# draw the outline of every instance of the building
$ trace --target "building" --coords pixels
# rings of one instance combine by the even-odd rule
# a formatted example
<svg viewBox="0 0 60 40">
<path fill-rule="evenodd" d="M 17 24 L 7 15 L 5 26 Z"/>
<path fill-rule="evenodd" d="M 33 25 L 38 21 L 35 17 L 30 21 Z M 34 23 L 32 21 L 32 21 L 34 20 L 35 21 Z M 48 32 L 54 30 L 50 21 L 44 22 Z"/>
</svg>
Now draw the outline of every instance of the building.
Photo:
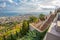
<svg viewBox="0 0 60 40">
<path fill-rule="evenodd" d="M 50 27 L 47 33 L 46 34 L 45 38 L 43 39 L 46 40 L 60 40 L 60 13 L 57 12 L 57 14 L 54 20 L 50 26 Z"/>
</svg>

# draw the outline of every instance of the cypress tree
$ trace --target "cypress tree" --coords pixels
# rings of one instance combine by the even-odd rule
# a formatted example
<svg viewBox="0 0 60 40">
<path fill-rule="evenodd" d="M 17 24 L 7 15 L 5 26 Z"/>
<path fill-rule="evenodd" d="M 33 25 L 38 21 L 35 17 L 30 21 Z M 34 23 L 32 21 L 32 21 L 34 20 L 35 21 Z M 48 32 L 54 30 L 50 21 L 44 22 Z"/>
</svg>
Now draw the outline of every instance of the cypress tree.
<svg viewBox="0 0 60 40">
<path fill-rule="evenodd" d="M 3 40 L 6 40 L 5 35 L 3 36 Z"/>
</svg>

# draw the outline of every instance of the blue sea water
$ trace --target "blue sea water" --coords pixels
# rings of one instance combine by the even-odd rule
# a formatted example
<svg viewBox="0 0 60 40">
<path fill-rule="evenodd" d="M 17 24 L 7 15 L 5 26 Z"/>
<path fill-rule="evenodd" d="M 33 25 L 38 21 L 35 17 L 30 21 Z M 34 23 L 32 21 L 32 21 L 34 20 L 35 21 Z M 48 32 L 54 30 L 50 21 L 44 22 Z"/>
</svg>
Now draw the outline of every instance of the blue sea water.
<svg viewBox="0 0 60 40">
<path fill-rule="evenodd" d="M 53 11 L 51 10 L 47 9 L 49 10 L 45 10 L 38 12 L 6 12 L 8 11 L 4 12 L 0 12 L 0 17 L 5 16 L 20 16 L 28 14 L 28 15 L 32 14 L 30 15 L 36 15 L 36 16 L 42 13 L 43 14 L 47 15 L 51 12 L 49 11 Z"/>
<path fill-rule="evenodd" d="M 0 13 L 0 17 L 5 16 L 18 16 L 18 13 Z"/>
<path fill-rule="evenodd" d="M 0 17 L 5 16 L 20 16 L 28 14 L 28 15 L 32 14 L 30 15 L 36 15 L 36 16 L 42 13 L 48 15 L 46 14 L 50 14 L 46 12 L 36 12 L 24 13 L 16 13 L 12 12 L 10 13 L 0 13 Z"/>
</svg>

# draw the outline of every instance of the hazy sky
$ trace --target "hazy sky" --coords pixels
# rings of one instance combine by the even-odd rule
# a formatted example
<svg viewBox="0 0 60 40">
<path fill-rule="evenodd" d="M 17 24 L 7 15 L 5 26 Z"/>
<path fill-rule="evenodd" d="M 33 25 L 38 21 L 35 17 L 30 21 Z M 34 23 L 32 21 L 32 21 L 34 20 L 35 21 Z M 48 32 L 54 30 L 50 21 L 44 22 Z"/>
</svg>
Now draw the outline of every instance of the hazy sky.
<svg viewBox="0 0 60 40">
<path fill-rule="evenodd" d="M 44 9 L 55 9 L 56 7 L 60 7 L 60 0 L 0 0 L 0 12 L 7 12 L 5 11 L 9 12 L 7 11 L 18 12 L 38 12 Z"/>
</svg>

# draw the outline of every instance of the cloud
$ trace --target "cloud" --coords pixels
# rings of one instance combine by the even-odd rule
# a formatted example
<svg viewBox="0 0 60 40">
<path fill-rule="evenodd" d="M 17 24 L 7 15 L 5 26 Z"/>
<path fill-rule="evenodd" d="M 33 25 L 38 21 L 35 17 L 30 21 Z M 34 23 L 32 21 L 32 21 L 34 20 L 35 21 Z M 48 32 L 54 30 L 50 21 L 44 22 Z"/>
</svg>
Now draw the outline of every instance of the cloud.
<svg viewBox="0 0 60 40">
<path fill-rule="evenodd" d="M 0 4 L 0 8 L 5 8 L 6 7 L 6 3 L 5 2 Z"/>
<path fill-rule="evenodd" d="M 59 6 L 60 8 L 60 0 L 54 0 L 56 1 L 52 1 L 51 3 L 56 6 Z"/>
<path fill-rule="evenodd" d="M 42 5 L 44 4 L 40 5 L 39 3 L 40 8 L 49 8 L 54 9 L 56 7 L 52 5 Z"/>
<path fill-rule="evenodd" d="M 3 3 L 3 8 L 6 7 L 6 3 Z"/>
<path fill-rule="evenodd" d="M 2 2 L 2 0 L 0 0 L 0 2 L 2 2 L 2 4 L 0 6 L 1 7 L 5 9 L 2 9 L 2 11 L 4 10 L 4 11 L 15 11 L 16 12 L 20 11 L 20 12 L 39 12 L 39 11 L 42 11 L 43 9 L 55 9 L 57 5 L 58 7 L 60 6 L 60 1 L 59 0 L 5 0 Z M 8 2 L 9 4 L 6 3 Z M 8 7 L 7 5 L 9 5 Z M 1 10 L 1 9 L 0 10 Z"/>
<path fill-rule="evenodd" d="M 7 0 L 12 3 L 13 3 L 13 0 Z"/>
</svg>

